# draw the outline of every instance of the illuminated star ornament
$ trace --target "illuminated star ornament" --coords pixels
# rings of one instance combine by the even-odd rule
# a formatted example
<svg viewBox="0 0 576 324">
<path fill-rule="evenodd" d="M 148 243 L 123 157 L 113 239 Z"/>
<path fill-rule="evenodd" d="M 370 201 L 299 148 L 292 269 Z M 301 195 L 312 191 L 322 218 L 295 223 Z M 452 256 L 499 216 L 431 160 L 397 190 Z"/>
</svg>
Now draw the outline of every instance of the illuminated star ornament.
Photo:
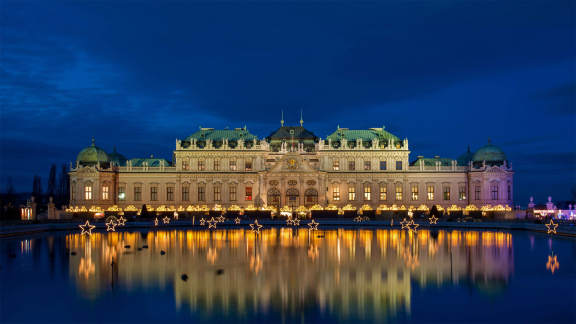
<svg viewBox="0 0 576 324">
<path fill-rule="evenodd" d="M 170 218 L 167 216 L 166 216 L 162 219 L 164 224 L 169 224 L 170 222 Z"/>
<path fill-rule="evenodd" d="M 226 218 L 222 215 L 220 215 L 217 219 L 217 221 L 221 223 L 225 222 Z"/>
<path fill-rule="evenodd" d="M 241 219 L 238 217 L 236 217 L 235 220 L 235 224 L 240 224 L 241 223 Z"/>
<path fill-rule="evenodd" d="M 405 224 L 409 232 L 413 232 L 414 234 L 416 231 L 419 226 L 420 225 L 413 222 L 415 221 L 411 220 Z"/>
<path fill-rule="evenodd" d="M 363 218 L 360 216 L 355 217 L 353 220 L 355 221 L 353 222 L 357 222 L 359 223 L 363 221 Z"/>
<path fill-rule="evenodd" d="M 307 224 L 309 226 L 309 230 L 318 230 L 318 227 L 319 223 L 315 222 L 315 221 L 313 218 L 311 222 Z"/>
<path fill-rule="evenodd" d="M 300 219 L 296 219 L 298 218 L 292 220 L 292 225 L 297 226 L 301 225 L 300 224 Z"/>
<path fill-rule="evenodd" d="M 157 217 L 156 217 L 154 221 L 154 226 L 158 226 L 159 221 Z"/>
<path fill-rule="evenodd" d="M 117 219 L 117 226 L 125 226 L 126 222 L 126 217 L 125 219 L 122 215 L 121 217 Z"/>
<path fill-rule="evenodd" d="M 258 223 L 258 220 L 254 220 L 256 221 L 252 224 L 250 224 L 251 230 L 256 233 L 260 233 L 260 230 L 263 226 Z"/>
<path fill-rule="evenodd" d="M 203 226 L 205 225 L 206 220 L 203 218 L 201 218 L 200 221 L 200 225 Z"/>
<path fill-rule="evenodd" d="M 287 225 L 293 225 L 293 221 L 291 217 L 288 217 L 286 220 Z"/>
<path fill-rule="evenodd" d="M 552 234 L 550 233 L 557 234 L 556 230 L 558 226 L 558 224 L 553 222 L 552 218 L 551 220 L 550 218 L 550 223 L 544 225 L 547 227 L 547 234 Z"/>
<path fill-rule="evenodd" d="M 110 222 L 105 223 L 105 224 L 107 228 L 105 229 L 108 231 L 115 231 L 115 228 L 118 224 L 113 220 L 108 221 Z"/>
<path fill-rule="evenodd" d="M 557 259 L 557 256 L 553 253 L 551 253 L 553 254 L 548 256 L 548 260 L 546 264 L 546 269 L 551 271 L 553 275 L 553 273 L 559 268 L 559 263 Z"/>
<path fill-rule="evenodd" d="M 79 226 L 81 229 L 82 230 L 81 235 L 86 234 L 90 236 L 91 234 L 92 236 L 92 231 L 96 226 L 90 224 L 88 220 L 87 220 L 85 224 Z"/>
<path fill-rule="evenodd" d="M 438 218 L 433 215 L 428 219 L 430 224 L 437 224 Z"/>
<path fill-rule="evenodd" d="M 408 224 L 411 223 L 405 218 L 399 223 L 402 225 L 402 229 L 408 228 Z"/>
<path fill-rule="evenodd" d="M 209 229 L 212 228 L 216 229 L 216 226 L 219 221 L 213 217 L 209 220 L 208 221 L 208 227 Z"/>
</svg>

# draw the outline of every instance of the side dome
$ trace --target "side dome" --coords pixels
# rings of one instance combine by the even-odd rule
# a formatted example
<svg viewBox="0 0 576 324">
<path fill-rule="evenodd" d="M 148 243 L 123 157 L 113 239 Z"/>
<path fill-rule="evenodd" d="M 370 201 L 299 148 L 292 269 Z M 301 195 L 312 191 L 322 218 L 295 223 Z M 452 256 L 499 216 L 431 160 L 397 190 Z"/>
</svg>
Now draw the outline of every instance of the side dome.
<svg viewBox="0 0 576 324">
<path fill-rule="evenodd" d="M 490 143 L 490 142 L 476 151 L 473 156 L 473 163 L 480 163 L 485 161 L 490 164 L 501 163 L 507 160 L 504 152 L 498 147 Z"/>
<path fill-rule="evenodd" d="M 110 162 L 114 163 L 119 166 L 125 166 L 127 161 L 127 158 L 123 155 L 119 153 L 116 151 L 116 147 L 114 147 L 113 152 L 107 154 Z"/>
<path fill-rule="evenodd" d="M 457 158 L 457 162 L 459 166 L 468 166 L 470 161 L 474 160 L 473 159 L 474 153 L 470 151 L 470 146 L 468 146 L 468 150 Z"/>
<path fill-rule="evenodd" d="M 92 140 L 92 145 L 83 149 L 77 156 L 77 163 L 84 165 L 94 165 L 98 163 L 105 163 L 110 161 L 107 153 L 102 149 L 96 146 L 93 138 Z"/>
</svg>

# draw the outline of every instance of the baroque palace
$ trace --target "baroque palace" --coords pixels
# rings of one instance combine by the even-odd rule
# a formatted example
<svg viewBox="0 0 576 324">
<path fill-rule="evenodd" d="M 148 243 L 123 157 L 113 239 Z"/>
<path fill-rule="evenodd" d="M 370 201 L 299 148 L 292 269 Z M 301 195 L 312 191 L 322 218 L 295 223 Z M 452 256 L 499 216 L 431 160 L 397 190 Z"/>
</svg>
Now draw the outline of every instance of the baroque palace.
<svg viewBox="0 0 576 324">
<path fill-rule="evenodd" d="M 355 130 L 339 127 L 323 140 L 304 127 L 302 119 L 299 126 L 282 126 L 265 138 L 258 138 L 245 128 L 225 129 L 202 128 L 184 139 L 176 141 L 172 161 L 153 157 L 128 159 L 116 151 L 108 153 L 94 144 L 80 151 L 70 173 L 70 206 L 82 206 L 106 209 L 115 206 L 122 208 L 147 205 L 153 208 L 168 206 L 182 210 L 188 206 L 203 206 L 207 208 L 267 208 L 274 211 L 316 206 L 327 208 L 370 209 L 374 210 L 396 206 L 404 208 L 435 205 L 441 208 L 475 206 L 512 206 L 513 184 L 513 170 L 503 151 L 490 143 L 473 152 L 469 149 L 457 159 L 417 157 L 411 160 L 408 140 L 399 138 L 382 128 Z"/>
</svg>

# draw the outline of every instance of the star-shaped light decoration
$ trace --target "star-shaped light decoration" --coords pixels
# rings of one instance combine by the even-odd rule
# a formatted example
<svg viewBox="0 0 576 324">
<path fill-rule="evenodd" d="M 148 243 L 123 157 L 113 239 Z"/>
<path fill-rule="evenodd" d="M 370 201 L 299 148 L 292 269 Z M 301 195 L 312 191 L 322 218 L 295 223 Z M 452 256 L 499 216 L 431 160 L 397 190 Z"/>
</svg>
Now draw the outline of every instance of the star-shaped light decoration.
<svg viewBox="0 0 576 324">
<path fill-rule="evenodd" d="M 293 225 L 293 221 L 291 217 L 288 217 L 286 220 L 287 225 Z"/>
<path fill-rule="evenodd" d="M 558 226 L 558 224 L 553 222 L 552 218 L 551 220 L 550 218 L 550 223 L 544 225 L 547 227 L 547 234 L 552 234 L 550 233 L 557 234 L 556 230 Z"/>
<path fill-rule="evenodd" d="M 299 226 L 300 224 L 300 219 L 296 218 L 292 220 L 292 225 L 295 226 Z"/>
<path fill-rule="evenodd" d="M 353 219 L 354 222 L 358 222 L 359 223 L 363 221 L 363 220 L 362 216 L 358 216 Z"/>
<path fill-rule="evenodd" d="M 156 217 L 154 221 L 154 226 L 158 226 L 159 222 L 158 218 Z"/>
<path fill-rule="evenodd" d="M 162 220 L 164 224 L 169 224 L 170 222 L 170 218 L 167 216 L 165 216 Z"/>
<path fill-rule="evenodd" d="M 110 220 L 110 221 L 105 223 L 106 227 L 107 227 L 106 230 L 109 231 L 115 231 L 115 227 L 118 225 L 114 220 Z"/>
<path fill-rule="evenodd" d="M 209 220 L 208 221 L 208 227 L 209 229 L 212 228 L 216 229 L 216 226 L 219 221 L 213 217 Z"/>
<path fill-rule="evenodd" d="M 559 268 L 559 263 L 555 254 L 553 254 L 548 256 L 548 260 L 546 264 L 546 269 L 551 271 L 553 275 L 553 273 Z"/>
<path fill-rule="evenodd" d="M 408 224 L 411 223 L 405 218 L 399 223 L 402 225 L 402 229 L 404 229 L 408 228 Z"/>
<path fill-rule="evenodd" d="M 263 226 L 259 224 L 257 219 L 253 222 L 255 223 L 250 224 L 251 230 L 254 232 L 259 234 L 260 232 L 260 230 Z"/>
<path fill-rule="evenodd" d="M 238 217 L 236 217 L 235 220 L 235 224 L 240 224 L 241 223 L 241 219 Z"/>
<path fill-rule="evenodd" d="M 117 219 L 117 226 L 125 226 L 127 220 L 123 216 L 119 216 L 121 217 Z"/>
<path fill-rule="evenodd" d="M 200 224 L 201 226 L 205 226 L 206 220 L 203 218 L 200 219 Z"/>
<path fill-rule="evenodd" d="M 430 224 L 437 224 L 438 218 L 433 215 L 428 219 Z"/>
<path fill-rule="evenodd" d="M 406 228 L 407 228 L 409 232 L 416 233 L 417 229 L 419 226 L 420 225 L 413 222 L 415 221 L 411 220 L 406 224 Z"/>
<path fill-rule="evenodd" d="M 309 226 L 309 230 L 318 230 L 318 225 L 320 224 L 314 221 L 316 220 L 312 219 L 312 221 L 307 224 Z"/>
<path fill-rule="evenodd" d="M 90 224 L 88 220 L 87 220 L 85 224 L 79 226 L 81 229 L 82 230 L 81 235 L 86 234 L 90 236 L 91 234 L 92 236 L 92 231 L 96 226 Z"/>
<path fill-rule="evenodd" d="M 226 218 L 222 215 L 220 215 L 217 219 L 217 221 L 221 223 L 225 222 Z"/>
</svg>

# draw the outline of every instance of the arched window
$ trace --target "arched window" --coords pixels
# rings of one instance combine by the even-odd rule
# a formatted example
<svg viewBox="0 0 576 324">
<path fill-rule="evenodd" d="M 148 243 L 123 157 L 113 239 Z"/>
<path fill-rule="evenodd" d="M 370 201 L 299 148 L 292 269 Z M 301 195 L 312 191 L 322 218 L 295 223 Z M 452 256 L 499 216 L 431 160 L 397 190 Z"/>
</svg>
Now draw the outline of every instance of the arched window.
<svg viewBox="0 0 576 324">
<path fill-rule="evenodd" d="M 92 200 L 92 189 L 93 187 L 91 182 L 86 182 L 84 186 L 84 199 L 87 200 Z"/>
<path fill-rule="evenodd" d="M 318 203 L 318 193 L 316 189 L 310 188 L 312 189 L 307 189 L 305 192 L 305 205 L 306 207 L 310 207 Z"/>
<path fill-rule="evenodd" d="M 267 196 L 267 201 L 269 206 L 275 206 L 276 208 L 280 208 L 281 206 L 281 195 L 279 190 L 275 188 L 271 188 L 273 189 L 268 190 Z"/>
<path fill-rule="evenodd" d="M 102 200 L 108 200 L 110 197 L 110 185 L 108 183 L 104 183 L 102 186 L 102 191 L 101 196 L 102 194 Z"/>
<path fill-rule="evenodd" d="M 297 189 L 291 188 L 286 191 L 286 201 L 288 206 L 292 208 L 297 208 L 299 205 L 299 192 Z"/>
</svg>

